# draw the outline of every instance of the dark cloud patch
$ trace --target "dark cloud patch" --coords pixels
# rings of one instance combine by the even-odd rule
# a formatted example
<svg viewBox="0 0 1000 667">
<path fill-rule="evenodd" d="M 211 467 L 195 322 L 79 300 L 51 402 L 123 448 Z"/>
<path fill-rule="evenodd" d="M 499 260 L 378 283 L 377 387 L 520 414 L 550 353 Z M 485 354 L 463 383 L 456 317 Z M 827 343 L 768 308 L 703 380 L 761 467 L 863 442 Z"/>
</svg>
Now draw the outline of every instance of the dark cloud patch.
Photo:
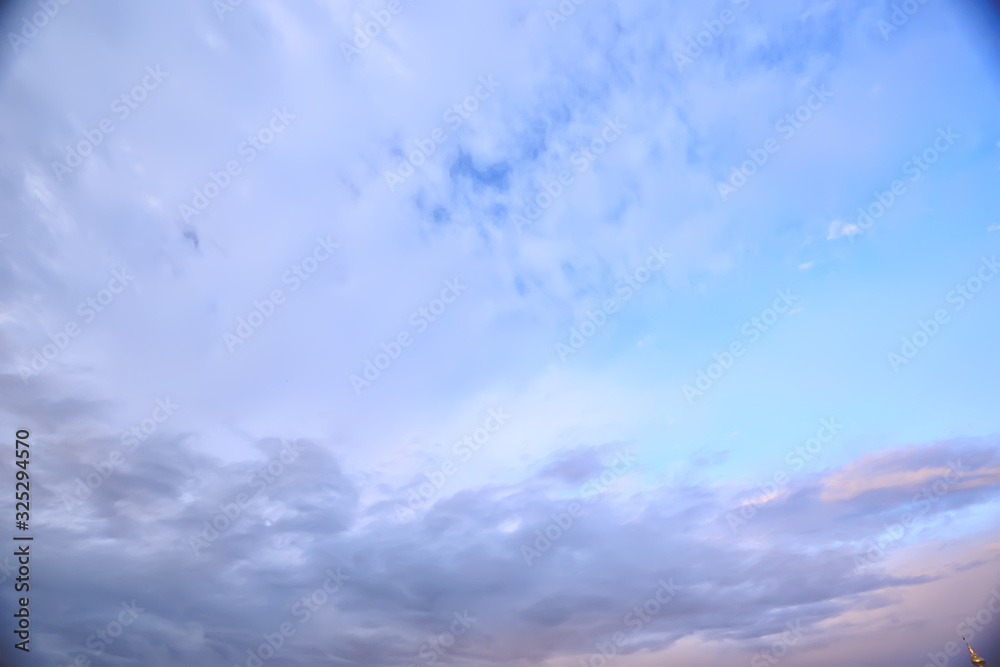
<svg viewBox="0 0 1000 667">
<path fill-rule="evenodd" d="M 579 448 L 560 454 L 540 471 L 538 476 L 542 479 L 549 478 L 571 484 L 581 482 L 600 473 L 617 452 L 626 446 L 622 443 L 610 443 L 599 447 Z"/>
<path fill-rule="evenodd" d="M 646 491 L 610 492 L 588 502 L 579 500 L 579 481 L 600 471 L 616 445 L 569 450 L 524 483 L 467 489 L 437 501 L 420 519 L 400 525 L 388 504 L 362 506 L 360 490 L 328 445 L 299 440 L 301 451 L 210 541 L 204 529 L 230 509 L 240 493 L 252 493 L 254 477 L 288 447 L 277 439 L 260 441 L 257 461 L 226 462 L 207 455 L 194 436 L 161 435 L 144 444 L 71 514 L 57 502 L 86 461 L 63 442 L 64 461 L 37 462 L 42 506 L 38 530 L 49 546 L 38 554 L 39 605 L 50 605 L 54 614 L 40 618 L 38 632 L 47 635 L 46 659 L 66 662 L 132 599 L 145 610 L 109 654 L 141 657 L 145 665 L 237 663 L 285 620 L 300 628 L 279 653 L 286 664 L 306 664 L 330 655 L 347 664 L 395 664 L 414 660 L 429 636 L 448 631 L 458 613 L 476 618 L 448 655 L 470 661 L 539 660 L 592 649 L 594 639 L 622 631 L 633 637 L 623 651 L 658 650 L 686 636 L 738 642 L 750 651 L 791 622 L 809 628 L 853 609 L 879 604 L 878 591 L 928 582 L 930 577 L 893 577 L 876 567 L 859 574 L 854 568 L 855 542 L 880 529 L 885 500 L 866 493 L 849 499 L 823 500 L 824 489 L 868 468 L 854 465 L 809 478 L 765 508 L 735 536 L 719 518 L 727 501 L 706 488 L 670 485 Z M 965 441 L 885 454 L 871 466 L 894 476 L 958 455 L 969 465 L 969 479 L 986 479 L 996 459 L 993 442 Z M 292 611 L 339 567 L 346 578 L 343 586 L 302 625 Z M 935 504 L 928 517 L 996 497 L 997 480 L 954 489 L 951 504 Z M 664 580 L 677 585 L 677 593 L 633 633 L 635 607 L 650 599 Z M 538 530 L 551 542 L 528 565 L 521 547 L 538 547 Z M 582 514 L 565 527 L 569 502 L 581 501 Z M 190 540 L 197 535 L 208 542 L 194 555 Z M 62 566 L 62 555 L 71 553 L 73 568 Z M 898 489 L 900 503 L 912 489 Z"/>
<path fill-rule="evenodd" d="M 509 180 L 511 166 L 504 162 L 481 166 L 477 166 L 470 153 L 460 150 L 449 171 L 450 177 L 457 181 L 467 180 L 471 185 L 474 191 L 480 191 L 485 188 L 505 192 L 510 188 Z"/>
<path fill-rule="evenodd" d="M 730 450 L 710 450 L 706 449 L 695 453 L 688 459 L 692 466 L 708 468 L 724 463 L 730 454 Z"/>
</svg>

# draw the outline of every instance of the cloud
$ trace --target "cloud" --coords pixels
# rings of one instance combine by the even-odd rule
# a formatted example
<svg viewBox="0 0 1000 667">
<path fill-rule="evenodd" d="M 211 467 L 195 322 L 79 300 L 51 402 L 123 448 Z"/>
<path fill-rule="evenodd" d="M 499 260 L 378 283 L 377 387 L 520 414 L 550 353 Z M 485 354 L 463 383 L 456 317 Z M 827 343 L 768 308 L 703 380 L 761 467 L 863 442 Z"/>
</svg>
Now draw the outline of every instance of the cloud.
<svg viewBox="0 0 1000 667">
<path fill-rule="evenodd" d="M 859 227 L 853 223 L 845 223 L 839 220 L 835 220 L 830 223 L 828 231 L 827 240 L 835 240 L 844 237 L 850 237 L 860 233 Z"/>
<path fill-rule="evenodd" d="M 810 355 L 831 359 L 846 330 L 873 341 L 887 340 L 869 309 L 829 310 L 814 288 L 843 246 L 789 269 L 785 249 L 806 235 L 818 208 L 859 201 L 910 153 L 911 138 L 959 111 L 990 122 L 974 58 L 960 31 L 930 32 L 948 21 L 914 21 L 886 45 L 873 28 L 886 8 L 866 2 L 748 3 L 684 72 L 673 56 L 716 23 L 717 9 L 677 2 L 584 3 L 553 32 L 543 7 L 526 1 L 410 3 L 383 25 L 380 2 L 244 2 L 220 18 L 213 3 L 181 0 L 163 8 L 70 4 L 5 65 L 0 108 L 9 127 L 0 156 L 0 199 L 6 226 L 0 237 L 0 399 L 9 421 L 34 433 L 32 520 L 39 536 L 36 636 L 42 660 L 64 664 L 76 656 L 158 666 L 239 664 L 287 619 L 298 628 L 273 663 L 408 664 L 461 613 L 478 620 L 440 661 L 534 664 L 593 653 L 595 639 L 630 632 L 624 652 L 639 661 L 659 652 L 683 654 L 680 664 L 741 663 L 796 621 L 812 633 L 802 661 L 827 665 L 874 609 L 903 617 L 905 595 L 933 590 L 952 570 L 878 565 L 857 573 L 853 558 L 959 457 L 967 468 L 892 554 L 938 553 L 957 563 L 995 563 L 992 551 L 967 544 L 990 526 L 997 490 L 996 437 L 949 441 L 855 457 L 763 495 L 747 480 L 785 446 L 798 417 L 827 409 L 842 388 Z M 728 404 L 724 388 L 696 411 L 670 401 L 693 354 L 710 355 L 750 313 L 751 294 L 773 295 L 788 277 L 837 335 L 821 344 L 801 332 L 818 318 L 800 318 L 740 359 L 727 387 L 751 376 L 752 389 Z M 984 433 L 970 384 L 949 376 L 897 386 L 870 382 L 844 364 L 842 379 L 873 432 L 893 432 L 915 410 L 900 391 L 951 386 L 968 392 L 959 408 L 906 428 Z M 600 329 L 572 363 L 556 369 L 553 347 L 639 265 L 651 244 L 672 249 L 669 266 Z M 489 406 L 511 405 L 512 422 L 411 521 L 400 523 L 395 509 L 412 485 L 442 470 L 456 440 L 476 433 Z M 794 133 L 730 202 L 719 202 L 715 183 L 749 158 L 821 81 L 835 91 L 829 107 Z M 64 179 L 52 170 L 157 63 L 171 75 Z M 17 368 L 54 341 L 122 265 L 137 275 L 133 284 L 27 383 Z M 393 351 L 394 341 L 455 277 L 469 288 L 358 398 L 348 378 Z M 94 489 L 87 482 L 164 395 L 184 406 Z M 261 133 L 274 108 L 287 108 L 295 120 L 235 175 L 219 171 Z M 87 639 L 134 599 L 145 611 L 100 657 L 88 652 Z M 678 583 L 678 595 L 634 632 L 628 616 L 666 578 Z M 384 179 L 439 129 L 447 133 L 403 184 L 391 192 Z M 350 578 L 300 626 L 295 610 L 339 567 Z M 583 489 L 633 446 L 642 461 L 591 497 Z M 274 314 L 232 355 L 222 337 L 259 308 Z M 545 193 L 553 203 L 518 235 L 510 216 Z M 333 237 L 341 249 L 314 274 L 305 265 L 318 238 Z M 187 222 L 177 208 L 222 179 L 228 184 Z M 379 34 L 349 63 L 340 48 L 373 22 Z M 865 278 L 880 315 L 892 267 Z M 488 99 L 467 100 L 489 75 L 501 84 Z M 727 515 L 757 506 L 753 519 L 734 533 Z M 993 376 L 986 353 L 976 362 L 987 397 Z M 854 225 L 833 221 L 828 240 L 860 233 Z M 9 15 L 14 29 L 38 7 L 30 0 Z M 756 257 L 785 273 L 749 274 Z M 302 445 L 301 455 L 277 464 L 288 441 Z M 474 110 L 456 126 L 448 114 L 459 103 Z M 529 567 L 521 549 L 550 541 Z M 624 130 L 609 143 L 603 129 L 619 118 Z M 927 193 L 940 184 L 946 170 L 926 173 Z M 794 401 L 779 401 L 777 386 L 794 388 Z M 267 299 L 279 288 L 286 298 L 277 311 Z M 563 169 L 574 181 L 552 196 Z M 746 293 L 721 288 L 745 279 Z"/>
<path fill-rule="evenodd" d="M 301 459 L 287 464 L 235 520 L 195 557 L 188 543 L 249 488 L 256 471 L 280 452 L 280 439 L 258 440 L 256 459 L 226 463 L 206 453 L 202 438 L 171 433 L 164 426 L 70 516 L 60 505 L 39 511 L 36 521 L 48 544 L 36 560 L 65 611 L 61 618 L 39 617 L 37 631 L 50 638 L 42 651 L 52 662 L 70 660 L 91 633 L 111 618 L 120 602 L 133 600 L 146 611 L 110 655 L 155 654 L 154 646 L 170 645 L 172 660 L 198 667 L 237 661 L 291 615 L 296 601 L 322 585 L 327 568 L 341 568 L 349 579 L 333 599 L 280 650 L 288 664 L 307 664 L 325 654 L 351 664 L 389 664 L 413 661 L 428 635 L 448 628 L 454 613 L 468 612 L 477 619 L 467 639 L 450 649 L 455 658 L 476 661 L 538 661 L 590 651 L 595 639 L 626 629 L 627 613 L 668 577 L 680 590 L 632 639 L 623 652 L 666 649 L 686 637 L 732 642 L 750 651 L 792 621 L 812 632 L 861 606 L 876 592 L 928 583 L 929 577 L 854 572 L 853 554 L 916 489 L 944 473 L 946 460 L 961 459 L 967 475 L 927 517 L 996 501 L 1000 486 L 996 441 L 968 440 L 879 452 L 821 474 L 804 477 L 757 510 L 760 514 L 734 535 L 725 516 L 741 507 L 740 492 L 730 487 L 707 488 L 678 482 L 617 486 L 589 502 L 580 496 L 580 482 L 600 475 L 621 445 L 567 448 L 519 484 L 486 484 L 442 495 L 419 519 L 400 525 L 391 502 L 403 489 L 381 488 L 381 501 L 361 503 L 366 476 L 344 468 L 330 444 L 301 438 Z M 100 450 L 119 445 L 114 434 L 92 437 L 90 447 L 81 449 L 72 424 L 82 425 L 80 412 L 57 399 L 46 418 L 67 424 L 65 431 L 46 445 L 52 454 L 35 462 L 39 496 L 61 497 Z M 583 512 L 528 568 L 521 554 L 572 502 L 581 502 Z M 727 454 L 715 450 L 693 464 L 717 466 Z M 74 568 L 56 568 L 61 553 L 74 553 Z M 167 658 L 149 658 L 147 665 L 169 664 Z M 6 460 L 0 474 L 13 474 Z"/>
</svg>

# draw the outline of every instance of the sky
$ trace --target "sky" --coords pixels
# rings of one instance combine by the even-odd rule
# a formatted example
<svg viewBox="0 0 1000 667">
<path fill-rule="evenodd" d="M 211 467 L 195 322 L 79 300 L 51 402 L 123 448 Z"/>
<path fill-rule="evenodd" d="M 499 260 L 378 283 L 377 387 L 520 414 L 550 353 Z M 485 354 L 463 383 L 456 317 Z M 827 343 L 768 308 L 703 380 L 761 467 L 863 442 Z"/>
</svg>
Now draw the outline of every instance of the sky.
<svg viewBox="0 0 1000 667">
<path fill-rule="evenodd" d="M 656 1 L 179 0 L 161 4 L 31 0 L 0 9 L 0 388 L 4 443 L 2 507 L 10 540 L 0 561 L 4 664 L 176 666 L 455 665 L 539 667 L 688 665 L 883 666 L 970 664 L 962 636 L 991 664 L 1000 664 L 1000 390 L 1000 263 L 1000 54 L 997 15 L 980 3 L 908 0 Z M 20 470 L 31 478 L 27 527 L 15 528 L 14 482 Z M 16 590 L 18 537 L 30 536 L 30 588 Z M 19 608 L 30 610 L 28 641 L 14 633 Z"/>
</svg>

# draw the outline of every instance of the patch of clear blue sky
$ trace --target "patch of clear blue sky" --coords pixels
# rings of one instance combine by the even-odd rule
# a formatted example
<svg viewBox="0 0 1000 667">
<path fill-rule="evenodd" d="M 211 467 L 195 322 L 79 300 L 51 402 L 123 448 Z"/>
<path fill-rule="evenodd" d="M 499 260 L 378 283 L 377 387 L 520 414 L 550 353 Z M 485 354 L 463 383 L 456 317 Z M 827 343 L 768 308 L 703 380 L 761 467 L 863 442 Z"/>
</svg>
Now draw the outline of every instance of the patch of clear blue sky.
<svg viewBox="0 0 1000 667">
<path fill-rule="evenodd" d="M 896 36 L 901 57 L 838 74 L 840 92 L 881 86 L 884 105 L 859 114 L 860 99 L 834 101 L 826 111 L 834 119 L 816 131 L 837 132 L 834 142 L 879 141 L 872 145 L 871 164 L 827 164 L 819 154 L 797 174 L 781 161 L 791 150 L 773 157 L 771 166 L 788 180 L 779 188 L 764 171 L 733 198 L 732 245 L 745 236 L 754 248 L 740 256 L 733 271 L 704 277 L 702 291 L 654 285 L 598 335 L 575 361 L 591 365 L 610 382 L 628 383 L 656 396 L 662 410 L 650 416 L 638 439 L 648 465 L 661 469 L 703 448 L 732 451 L 716 472 L 726 476 L 761 476 L 784 466 L 784 453 L 814 433 L 822 417 L 836 417 L 846 428 L 824 452 L 824 462 L 839 465 L 871 449 L 997 432 L 999 422 L 994 409 L 1000 355 L 991 355 L 1000 321 L 1000 277 L 993 280 L 962 310 L 946 300 L 949 291 L 975 274 L 983 258 L 1000 253 L 1000 232 L 987 230 L 998 223 L 998 164 L 995 87 L 982 85 L 992 74 L 981 50 L 965 45 L 941 49 L 958 34 L 920 44 L 923 29 L 914 23 L 909 34 Z M 750 342 L 737 328 L 770 304 L 779 288 L 789 288 L 801 298 L 801 311 L 776 323 L 692 406 L 680 391 L 732 341 Z M 908 189 L 870 231 L 853 239 L 825 239 L 834 218 L 853 223 L 858 205 L 866 205 L 898 178 Z M 913 360 L 893 373 L 886 356 L 940 307 L 947 311 L 951 320 Z M 932 145 L 939 127 L 951 127 L 962 137 L 915 183 L 902 169 L 912 154 Z M 856 118 L 854 124 L 838 125 L 836 115 Z M 769 229 L 761 239 L 742 229 Z M 807 271 L 797 266 L 814 261 Z"/>
</svg>

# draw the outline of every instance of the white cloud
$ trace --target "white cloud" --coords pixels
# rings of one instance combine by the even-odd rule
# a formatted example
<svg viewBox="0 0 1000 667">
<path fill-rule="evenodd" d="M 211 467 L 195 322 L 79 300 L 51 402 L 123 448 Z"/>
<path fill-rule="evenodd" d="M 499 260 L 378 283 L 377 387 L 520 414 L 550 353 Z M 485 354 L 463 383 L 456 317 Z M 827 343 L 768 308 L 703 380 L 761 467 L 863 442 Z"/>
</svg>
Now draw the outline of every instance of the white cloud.
<svg viewBox="0 0 1000 667">
<path fill-rule="evenodd" d="M 830 223 L 827 240 L 834 240 L 840 238 L 853 236 L 861 232 L 860 228 L 855 223 L 845 223 L 839 220 L 835 220 Z"/>
</svg>

